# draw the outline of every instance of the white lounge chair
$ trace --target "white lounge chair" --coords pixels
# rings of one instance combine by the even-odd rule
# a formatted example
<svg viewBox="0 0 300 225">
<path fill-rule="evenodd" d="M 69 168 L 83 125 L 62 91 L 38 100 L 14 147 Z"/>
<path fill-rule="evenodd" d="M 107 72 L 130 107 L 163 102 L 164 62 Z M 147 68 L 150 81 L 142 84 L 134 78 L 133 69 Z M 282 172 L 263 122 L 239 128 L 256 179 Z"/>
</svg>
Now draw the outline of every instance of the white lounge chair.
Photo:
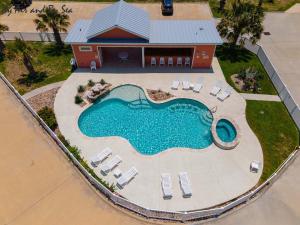
<svg viewBox="0 0 300 225">
<path fill-rule="evenodd" d="M 250 171 L 254 173 L 257 173 L 259 170 L 261 166 L 261 163 L 258 161 L 252 161 L 250 165 Z"/>
<path fill-rule="evenodd" d="M 185 66 L 190 66 L 190 57 L 185 57 Z"/>
<path fill-rule="evenodd" d="M 177 66 L 180 66 L 178 65 L 182 66 L 182 57 L 177 57 Z"/>
<path fill-rule="evenodd" d="M 109 161 L 105 164 L 101 166 L 101 171 L 106 174 L 108 173 L 115 168 L 118 164 L 122 162 L 122 160 L 120 156 L 117 155 L 115 156 Z"/>
<path fill-rule="evenodd" d="M 102 162 L 112 154 L 112 150 L 110 148 L 106 147 L 106 148 L 101 151 L 101 152 L 94 156 L 90 159 L 91 163 L 94 167 L 98 166 L 98 164 Z"/>
<path fill-rule="evenodd" d="M 177 90 L 180 84 L 180 81 L 178 80 L 174 80 L 172 83 L 171 89 L 176 90 Z"/>
<path fill-rule="evenodd" d="M 124 187 L 124 185 L 128 184 L 138 173 L 137 169 L 135 167 L 131 167 L 129 170 L 124 173 L 123 174 L 120 178 L 117 179 L 117 185 L 121 187 Z"/>
<path fill-rule="evenodd" d="M 226 88 L 222 90 L 217 94 L 217 98 L 221 101 L 223 101 L 231 95 L 231 91 L 232 91 L 230 87 L 226 87 Z"/>
<path fill-rule="evenodd" d="M 165 61 L 164 57 L 160 57 L 160 61 L 159 64 L 160 66 L 164 66 L 165 65 Z"/>
<path fill-rule="evenodd" d="M 222 87 L 222 85 L 221 81 L 217 81 L 210 92 L 211 95 L 216 96 L 220 91 Z"/>
<path fill-rule="evenodd" d="M 172 198 L 172 183 L 170 174 L 166 173 L 162 173 L 164 174 L 161 174 L 161 184 L 163 193 L 163 197 L 166 198 Z"/>
<path fill-rule="evenodd" d="M 203 78 L 199 78 L 195 85 L 194 84 L 193 91 L 199 93 L 201 89 L 203 86 Z"/>
<path fill-rule="evenodd" d="M 96 62 L 95 61 L 91 61 L 90 66 L 90 70 L 92 71 L 97 69 L 96 66 Z"/>
<path fill-rule="evenodd" d="M 183 193 L 183 197 L 190 197 L 192 196 L 192 192 L 190 180 L 189 180 L 187 172 L 180 172 L 179 175 L 180 185 Z"/>
<path fill-rule="evenodd" d="M 156 58 L 155 57 L 151 57 L 151 66 L 156 66 Z"/>
<path fill-rule="evenodd" d="M 173 57 L 168 57 L 168 66 L 171 66 L 169 65 L 173 66 Z"/>
<path fill-rule="evenodd" d="M 181 88 L 184 90 L 190 90 L 191 89 L 191 85 L 189 81 L 187 80 L 183 80 L 182 83 L 183 87 Z"/>
</svg>

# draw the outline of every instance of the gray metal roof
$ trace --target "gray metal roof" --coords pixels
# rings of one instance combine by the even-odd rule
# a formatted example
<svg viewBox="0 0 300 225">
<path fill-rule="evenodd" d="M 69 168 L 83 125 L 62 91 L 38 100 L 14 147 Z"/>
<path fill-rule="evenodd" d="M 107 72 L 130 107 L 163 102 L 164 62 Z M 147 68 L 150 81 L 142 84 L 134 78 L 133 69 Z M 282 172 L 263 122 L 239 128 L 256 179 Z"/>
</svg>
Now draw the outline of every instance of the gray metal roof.
<svg viewBox="0 0 300 225">
<path fill-rule="evenodd" d="M 69 31 L 67 36 L 65 40 L 63 41 L 66 43 L 85 43 L 88 41 L 87 36 L 87 31 L 90 25 L 91 21 L 92 20 L 78 20 L 74 25 L 70 31 Z"/>
<path fill-rule="evenodd" d="M 152 44 L 222 44 L 223 42 L 216 28 L 216 26 L 213 20 L 152 20 L 151 23 L 150 34 L 150 38 L 149 42 Z"/>
<path fill-rule="evenodd" d="M 118 27 L 124 30 L 146 39 L 149 39 L 150 21 L 148 13 L 142 9 L 136 7 L 121 0 L 120 1 L 97 12 L 93 19 L 87 32 L 87 38 L 89 39 L 103 33 L 116 27 Z"/>
</svg>

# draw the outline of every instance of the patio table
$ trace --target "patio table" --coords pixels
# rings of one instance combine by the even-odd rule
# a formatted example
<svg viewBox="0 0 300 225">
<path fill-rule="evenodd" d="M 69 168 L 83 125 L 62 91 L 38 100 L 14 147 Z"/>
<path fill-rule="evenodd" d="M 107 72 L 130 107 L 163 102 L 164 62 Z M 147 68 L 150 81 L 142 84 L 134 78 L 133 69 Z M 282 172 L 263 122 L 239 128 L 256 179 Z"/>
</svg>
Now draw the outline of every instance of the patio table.
<svg viewBox="0 0 300 225">
<path fill-rule="evenodd" d="M 118 56 L 122 61 L 124 61 L 128 59 L 128 52 L 120 52 L 119 51 Z"/>
</svg>

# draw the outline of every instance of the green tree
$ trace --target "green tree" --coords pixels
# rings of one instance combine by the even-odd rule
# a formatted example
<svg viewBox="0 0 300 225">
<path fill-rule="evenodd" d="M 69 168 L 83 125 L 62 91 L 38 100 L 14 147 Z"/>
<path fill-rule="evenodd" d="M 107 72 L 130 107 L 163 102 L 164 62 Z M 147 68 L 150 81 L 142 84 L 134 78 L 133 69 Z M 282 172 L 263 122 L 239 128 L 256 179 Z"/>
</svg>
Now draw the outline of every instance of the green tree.
<svg viewBox="0 0 300 225">
<path fill-rule="evenodd" d="M 11 0 L 12 5 L 17 9 L 23 9 L 31 5 L 32 4 L 32 0 Z"/>
<path fill-rule="evenodd" d="M 254 44 L 260 39 L 263 31 L 263 27 L 262 23 L 264 18 L 264 13 L 261 7 L 259 7 L 248 1 L 235 0 L 232 4 L 230 9 L 226 11 L 221 19 L 220 23 L 218 24 L 217 28 L 221 36 L 227 40 L 231 46 L 235 46 L 237 44 L 244 45 L 245 39 L 247 38 Z"/>
<path fill-rule="evenodd" d="M 34 68 L 32 63 L 32 59 L 31 55 L 32 49 L 26 42 L 18 38 L 16 38 L 15 41 L 14 48 L 13 50 L 22 54 L 22 58 L 24 65 L 28 71 L 29 73 L 28 78 L 34 78 L 37 74 Z"/>
<path fill-rule="evenodd" d="M 227 0 L 219 0 L 219 11 L 223 12 L 225 7 L 226 1 Z"/>
<path fill-rule="evenodd" d="M 67 31 L 67 27 L 70 25 L 69 21 L 69 17 L 68 15 L 64 13 L 60 13 L 56 8 L 51 7 L 47 7 L 43 13 L 39 13 L 37 16 L 38 18 L 34 20 L 34 21 L 36 25 L 36 30 L 39 31 L 44 32 L 48 32 L 49 28 L 53 30 L 55 40 L 58 47 L 63 47 L 63 43 L 59 32 L 65 32 Z"/>
<path fill-rule="evenodd" d="M 0 25 L 0 35 L 4 33 L 4 32 L 9 30 L 8 26 L 1 24 Z M 2 39 L 1 40 L 1 35 L 0 37 L 0 55 L 4 54 L 3 53 L 3 49 L 5 48 L 5 45 Z"/>
</svg>

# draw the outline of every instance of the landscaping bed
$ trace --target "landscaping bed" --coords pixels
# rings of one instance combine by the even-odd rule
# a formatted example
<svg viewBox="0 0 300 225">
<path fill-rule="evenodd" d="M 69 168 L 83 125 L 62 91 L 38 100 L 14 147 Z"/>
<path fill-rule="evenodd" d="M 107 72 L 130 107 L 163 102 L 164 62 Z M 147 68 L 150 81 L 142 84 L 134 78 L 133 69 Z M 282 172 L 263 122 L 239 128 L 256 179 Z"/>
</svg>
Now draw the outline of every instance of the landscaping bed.
<svg viewBox="0 0 300 225">
<path fill-rule="evenodd" d="M 59 89 L 60 88 L 56 88 L 49 90 L 42 93 L 34 96 L 28 99 L 27 100 L 27 101 L 35 111 L 39 111 L 40 110 L 44 107 L 48 107 L 52 109 L 54 108 L 54 105 L 55 97 Z"/>
<path fill-rule="evenodd" d="M 261 182 L 265 181 L 278 167 L 295 149 L 296 146 L 299 146 L 299 132 L 297 128 L 289 114 L 286 108 L 282 102 L 277 102 L 259 101 L 247 100 L 246 114 L 247 120 L 250 126 L 256 135 L 259 140 L 263 150 L 264 160 L 264 165 L 263 172 L 261 178 Z"/>
<path fill-rule="evenodd" d="M 165 92 L 159 89 L 160 90 L 155 90 L 147 89 L 147 92 L 150 98 L 155 101 L 161 101 L 169 99 L 173 97 L 175 96 L 169 93 L 170 92 Z"/>
<path fill-rule="evenodd" d="M 255 68 L 259 73 L 261 77 L 259 81 L 260 90 L 257 92 L 261 94 L 265 94 L 276 95 L 277 93 L 268 75 L 264 69 L 257 56 L 253 53 L 244 48 L 237 47 L 232 49 L 226 45 L 222 45 L 217 47 L 216 51 L 216 55 L 218 59 L 226 80 L 236 91 L 246 93 L 254 93 L 250 90 L 246 91 L 247 90 L 240 90 L 236 86 L 231 78 L 232 75 L 238 74 L 243 70 L 250 68 Z"/>
<path fill-rule="evenodd" d="M 27 42 L 32 49 L 30 56 L 32 57 L 32 62 L 37 74 L 33 79 L 28 77 L 28 72 L 25 68 L 22 61 L 22 56 L 17 53 L 15 57 L 11 57 L 9 53 L 6 54 L 4 58 L 0 62 L 0 70 L 6 77 L 22 95 L 32 90 L 45 85 L 67 79 L 71 73 L 70 62 L 71 57 L 72 59 L 72 51 L 70 46 L 65 46 L 64 49 L 57 49 L 56 45 L 39 42 Z M 12 42 L 7 42 L 7 47 L 6 51 L 14 46 L 14 41 L 10 41 Z"/>
</svg>

